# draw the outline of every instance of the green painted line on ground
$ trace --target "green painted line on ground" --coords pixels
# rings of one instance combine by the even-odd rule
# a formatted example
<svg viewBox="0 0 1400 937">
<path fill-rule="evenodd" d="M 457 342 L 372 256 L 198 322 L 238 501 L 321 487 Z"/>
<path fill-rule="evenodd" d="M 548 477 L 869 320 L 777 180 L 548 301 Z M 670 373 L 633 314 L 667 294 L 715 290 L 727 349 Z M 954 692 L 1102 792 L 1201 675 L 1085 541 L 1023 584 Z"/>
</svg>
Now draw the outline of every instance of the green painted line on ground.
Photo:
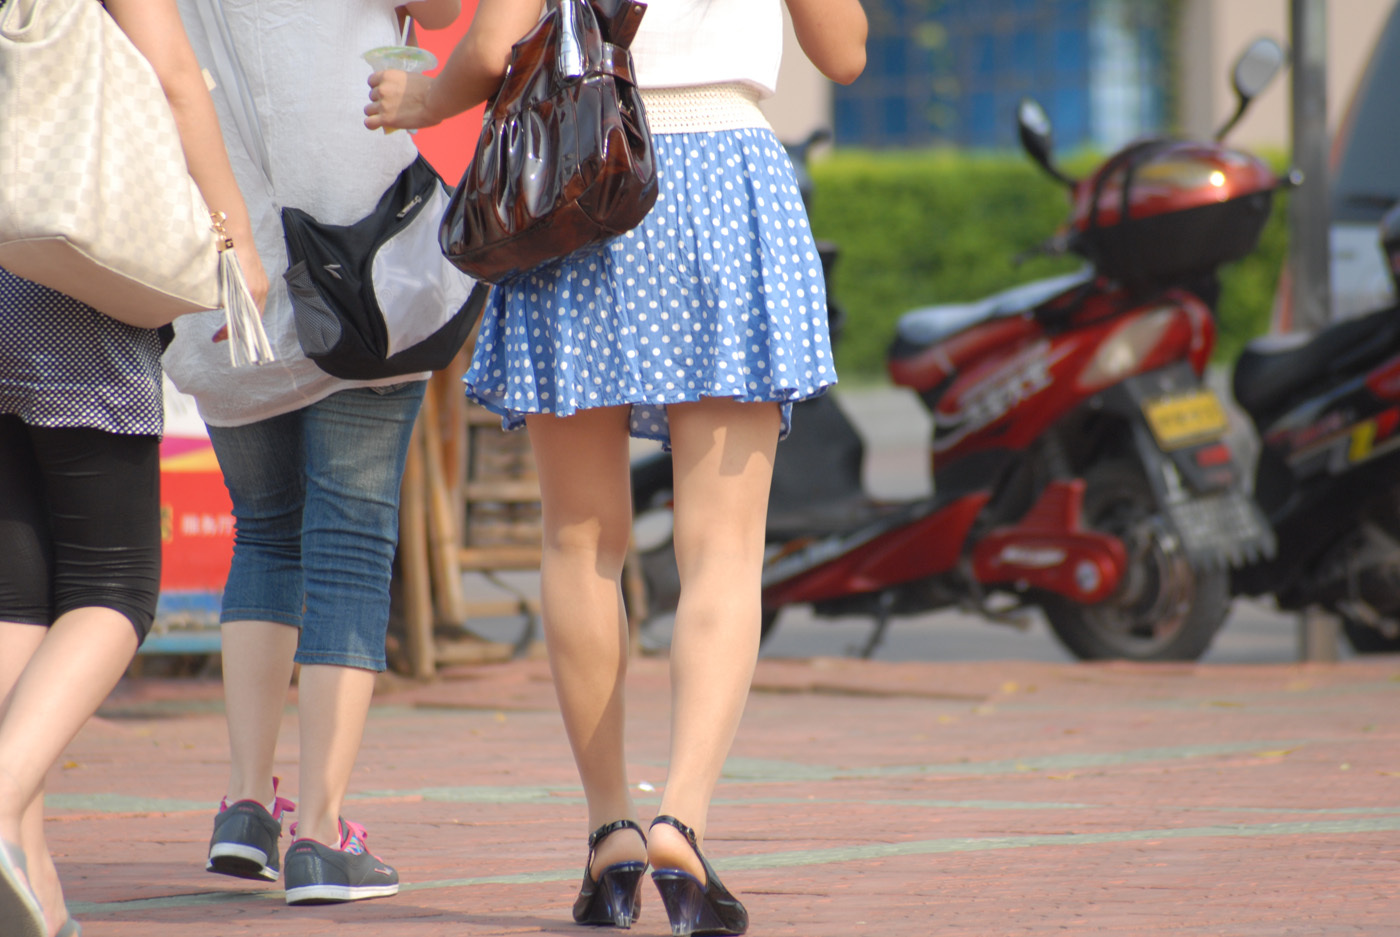
<svg viewBox="0 0 1400 937">
<path fill-rule="evenodd" d="M 1121 701 L 1123 706 L 1135 709 L 1181 711 L 1217 710 L 1223 713 L 1238 712 L 1253 714 L 1264 712 L 1316 712 L 1316 703 L 1322 699 L 1344 699 L 1360 695 L 1400 693 L 1400 674 L 1396 678 L 1352 684 L 1335 684 L 1294 689 L 1276 688 L 1253 690 L 1222 690 L 1218 693 L 1160 698 L 1148 697 Z M 992 704 L 998 711 L 1071 712 L 1091 711 L 1103 706 L 1099 700 L 1073 701 L 1039 700 L 1030 695 L 1023 694 L 997 700 Z M 1289 702 L 1297 702 L 1297 706 L 1288 706 Z"/>
<path fill-rule="evenodd" d="M 547 802 L 573 802 L 582 799 L 581 788 L 575 787 L 566 788 L 530 786 L 468 786 L 431 787 L 408 790 L 378 790 L 349 795 L 348 799 L 359 800 L 411 797 L 421 797 L 424 801 L 458 803 L 492 803 L 497 804 Z"/>
<path fill-rule="evenodd" d="M 721 859 L 713 863 L 719 871 L 765 870 L 826 865 L 900 857 L 1046 847 L 1076 847 L 1162 840 L 1342 835 L 1400 832 L 1400 816 L 1366 820 L 1306 821 L 1250 825 L 1224 824 L 1188 828 L 1138 830 L 1077 834 L 1055 834 L 981 838 L 955 837 L 899 843 L 873 843 L 821 849 L 797 850 Z M 223 904 L 283 900 L 281 892 L 222 892 L 205 892 L 117 902 L 69 902 L 70 911 L 77 916 L 110 915 Z M 455 878 L 404 884 L 401 891 L 408 892 L 504 884 L 533 884 L 573 880 L 579 876 L 575 868 L 506 875 Z"/>
<path fill-rule="evenodd" d="M 99 717 L 116 721 L 139 720 L 159 720 L 164 721 L 174 718 L 205 715 L 223 715 L 225 711 L 224 701 L 220 699 L 131 700 L 125 699 L 111 699 L 103 703 L 95 713 Z M 289 705 L 283 712 L 291 713 L 296 710 Z"/>
<path fill-rule="evenodd" d="M 842 798 L 782 797 L 718 798 L 712 801 L 717 806 L 800 805 L 846 805 L 857 803 L 900 808 L 983 811 L 1066 811 L 1116 809 L 1119 805 L 1098 803 L 867 797 Z M 432 802 L 494 804 L 550 802 L 568 806 L 586 802 L 581 793 L 561 794 L 556 788 L 498 788 L 497 787 L 427 788 L 414 791 L 374 791 L 351 795 L 346 799 L 361 801 L 419 796 Z M 131 797 L 113 794 L 83 795 L 56 794 L 46 797 L 46 806 L 52 810 L 152 815 L 213 811 L 209 802 Z M 1307 816 L 1377 816 L 1400 815 L 1400 804 L 1390 807 L 1348 807 L 1310 808 L 1222 805 L 1174 805 L 1157 805 L 1158 812 L 1186 813 L 1257 814 Z M 657 794 L 633 795 L 638 804 L 659 802 Z"/>
<path fill-rule="evenodd" d="M 870 797 L 836 798 L 790 798 L 755 798 L 713 799 L 712 804 L 728 806 L 791 805 L 824 805 L 847 806 L 853 803 L 895 808 L 909 807 L 945 810 L 1031 811 L 1044 810 L 1055 811 L 1106 810 L 1121 809 L 1124 805 L 1110 803 L 1032 802 L 976 800 L 948 800 Z M 1160 804 L 1151 809 L 1160 813 L 1192 813 L 1253 814 L 1304 816 L 1400 816 L 1400 803 L 1386 807 L 1358 807 L 1302 808 L 1270 806 L 1202 805 Z M 1139 805 L 1133 804 L 1132 809 L 1139 809 Z"/>
<path fill-rule="evenodd" d="M 731 758 L 725 765 L 723 781 L 746 783 L 783 783 L 937 775 L 986 775 L 1068 771 L 1190 759 L 1291 748 L 1320 743 L 1295 740 L 1258 740 L 1207 745 L 1153 748 L 1118 752 L 1080 753 L 1031 757 L 1009 760 L 912 765 L 890 765 L 848 768 L 768 759 Z M 349 799 L 357 801 L 392 798 L 419 797 L 429 802 L 488 803 L 577 802 L 579 788 L 527 786 L 465 786 L 368 791 L 350 795 Z M 213 802 L 130 796 L 104 793 L 87 795 L 55 793 L 45 798 L 49 809 L 107 813 L 168 813 L 213 810 Z"/>
<path fill-rule="evenodd" d="M 711 804 L 729 806 L 792 805 L 849 805 L 853 803 L 894 807 L 912 807 L 936 809 L 1016 811 L 1104 809 L 1104 805 L 1080 803 L 999 801 L 985 800 L 946 800 L 870 797 L 859 796 L 849 798 L 805 797 L 714 798 Z M 1392 812 L 1400 813 L 1400 806 Z"/>
<path fill-rule="evenodd" d="M 552 802 L 571 804 L 584 801 L 581 790 L 561 794 L 559 788 L 466 786 L 404 790 L 378 790 L 349 794 L 346 799 L 352 801 L 367 801 L 419 797 L 429 802 L 506 804 L 519 803 Z M 45 798 L 46 809 L 53 811 L 69 811 L 87 813 L 136 814 L 164 814 L 188 812 L 209 812 L 212 817 L 217 806 L 215 802 L 132 796 L 108 793 L 86 794 L 50 793 Z"/>
<path fill-rule="evenodd" d="M 1073 753 L 979 762 L 975 761 L 935 764 L 887 765 L 846 768 L 763 759 L 731 758 L 725 765 L 723 779 L 759 782 L 806 781 L 893 777 L 923 775 L 973 775 L 1016 774 L 1037 771 L 1061 772 L 1078 769 L 1120 766 L 1154 762 L 1183 760 L 1270 750 L 1278 750 L 1322 743 L 1302 740 L 1251 740 L 1207 745 L 1149 748 L 1119 752 Z"/>
<path fill-rule="evenodd" d="M 1196 812 L 1210 812 L 1256 814 L 1284 814 L 1304 816 L 1321 816 L 1332 815 L 1355 816 L 1377 816 L 1400 815 L 1400 804 L 1387 807 L 1284 808 L 1272 807 L 1265 807 L 1190 805 L 1179 805 L 1161 809 L 1167 809 L 1185 813 Z"/>
<path fill-rule="evenodd" d="M 1003 849 L 1103 845 L 1159 840 L 1179 840 L 1205 838 L 1255 838 L 1281 836 L 1349 835 L 1400 831 L 1400 816 L 1366 820 L 1304 821 L 1250 825 L 1223 824 L 1189 828 L 1137 830 L 1084 834 L 1058 834 L 984 838 L 954 838 L 896 843 L 871 844 L 731 858 L 715 864 L 718 869 L 756 870 L 819 865 L 904 856 L 975 852 Z"/>
<path fill-rule="evenodd" d="M 87 813 L 140 814 L 156 814 L 201 811 L 208 811 L 212 816 L 217 807 L 217 801 L 197 801 L 168 798 L 133 796 L 109 793 L 81 794 L 47 793 L 44 799 L 46 809 L 74 811 Z"/>
</svg>

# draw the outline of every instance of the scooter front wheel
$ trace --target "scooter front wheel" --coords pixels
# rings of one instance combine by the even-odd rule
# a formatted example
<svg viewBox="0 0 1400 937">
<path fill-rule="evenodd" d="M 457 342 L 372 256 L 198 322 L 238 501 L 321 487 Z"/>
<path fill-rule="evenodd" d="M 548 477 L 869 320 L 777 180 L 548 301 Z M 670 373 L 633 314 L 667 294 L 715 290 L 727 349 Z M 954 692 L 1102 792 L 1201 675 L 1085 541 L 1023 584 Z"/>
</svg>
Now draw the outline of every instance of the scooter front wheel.
<svg viewBox="0 0 1400 937">
<path fill-rule="evenodd" d="M 1207 651 L 1229 610 L 1229 572 L 1222 568 L 1204 569 L 1193 567 L 1158 506 L 1151 487 L 1134 460 L 1118 459 L 1098 464 L 1087 473 L 1083 510 L 1085 525 L 1122 539 L 1130 562 L 1117 593 L 1101 602 L 1087 606 L 1055 595 L 1041 602 L 1049 623 L 1060 641 L 1080 659 L 1122 659 L 1144 661 L 1195 660 Z"/>
</svg>

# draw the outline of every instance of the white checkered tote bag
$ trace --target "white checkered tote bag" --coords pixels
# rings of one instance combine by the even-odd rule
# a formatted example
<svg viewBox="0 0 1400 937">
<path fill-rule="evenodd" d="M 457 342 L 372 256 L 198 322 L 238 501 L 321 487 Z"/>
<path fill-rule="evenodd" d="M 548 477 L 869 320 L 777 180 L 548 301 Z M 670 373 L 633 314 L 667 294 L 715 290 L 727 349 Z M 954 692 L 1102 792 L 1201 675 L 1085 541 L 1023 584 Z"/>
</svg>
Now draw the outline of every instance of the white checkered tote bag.
<svg viewBox="0 0 1400 937">
<path fill-rule="evenodd" d="M 60 291 L 129 324 L 150 328 L 163 325 L 184 313 L 221 307 L 218 250 L 208 210 L 188 172 L 172 112 L 152 67 L 95 0 L 0 0 L 0 249 L 0 265 L 12 273 Z"/>
</svg>

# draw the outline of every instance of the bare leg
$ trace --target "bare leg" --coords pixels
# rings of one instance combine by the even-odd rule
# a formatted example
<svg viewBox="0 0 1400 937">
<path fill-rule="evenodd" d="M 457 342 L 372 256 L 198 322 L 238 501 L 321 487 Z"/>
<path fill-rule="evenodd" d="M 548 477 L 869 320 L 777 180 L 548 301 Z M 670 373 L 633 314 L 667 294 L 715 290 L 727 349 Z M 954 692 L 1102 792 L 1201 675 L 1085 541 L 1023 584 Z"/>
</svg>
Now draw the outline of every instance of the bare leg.
<svg viewBox="0 0 1400 937">
<path fill-rule="evenodd" d="M 63 923 L 65 912 L 61 885 L 43 834 L 43 790 L 42 786 L 24 811 L 21 818 L 18 842 L 24 852 L 30 884 L 43 907 L 51 931 Z M 47 634 L 47 628 L 28 624 L 0 622 L 0 721 L 4 718 L 12 691 L 29 660 L 37 650 Z"/>
<path fill-rule="evenodd" d="M 127 667 L 137 648 L 136 632 L 123 614 L 106 608 L 82 608 L 64 614 L 53 624 L 16 682 L 0 730 L 0 826 L 0 835 L 13 842 L 19 833 L 19 818 L 42 786 L 48 769 L 110 692 Z"/>
<path fill-rule="evenodd" d="M 366 723 L 376 675 L 370 670 L 328 665 L 303 665 L 299 680 L 298 706 L 300 723 L 300 764 L 298 822 L 297 837 L 312 839 L 334 847 L 340 844 L 339 820 L 345 796 Z"/>
<path fill-rule="evenodd" d="M 550 662 L 563 719 L 588 803 L 590 830 L 617 819 L 638 819 L 628 788 L 624 736 L 624 685 L 629 644 L 620 586 L 621 572 L 630 540 L 631 519 L 627 408 L 602 408 L 565 417 L 535 416 L 526 418 L 540 476 L 544 532 L 541 589 L 543 619 Z M 640 838 L 625 833 L 607 837 L 600 845 L 593 864 L 595 871 L 617 862 L 645 858 Z"/>
<path fill-rule="evenodd" d="M 777 406 L 712 398 L 668 407 L 675 481 L 675 547 L 682 588 L 671 645 L 672 727 L 669 770 L 659 813 L 675 816 L 703 838 L 710 800 L 742 714 L 756 661 L 760 634 L 760 589 L 767 505 L 780 420 Z M 648 852 L 653 868 L 682 868 L 704 881 L 704 872 L 683 837 L 670 826 L 654 826 Z"/>
<path fill-rule="evenodd" d="M 55 932 L 66 920 L 68 916 L 60 880 L 44 835 L 43 824 L 43 791 L 42 787 L 25 812 L 21 821 L 21 845 L 24 851 L 28 868 L 27 872 L 30 883 L 44 910 L 45 919 L 50 933 Z"/>
<path fill-rule="evenodd" d="M 273 800 L 272 782 L 276 744 L 286 703 L 298 638 L 298 629 L 286 625 L 261 621 L 226 622 L 222 627 L 222 655 L 226 718 L 230 742 L 231 763 L 227 794 L 228 801 L 253 800 L 270 807 Z"/>
<path fill-rule="evenodd" d="M 48 630 L 13 624 L 0 625 L 5 664 L 0 679 L 8 690 L 0 730 L 0 838 L 22 844 L 51 928 L 62 922 L 64 914 L 61 891 L 42 834 L 42 791 L 48 769 L 115 686 L 137 650 L 136 632 L 125 615 L 110 609 L 92 606 L 64 613 Z"/>
</svg>

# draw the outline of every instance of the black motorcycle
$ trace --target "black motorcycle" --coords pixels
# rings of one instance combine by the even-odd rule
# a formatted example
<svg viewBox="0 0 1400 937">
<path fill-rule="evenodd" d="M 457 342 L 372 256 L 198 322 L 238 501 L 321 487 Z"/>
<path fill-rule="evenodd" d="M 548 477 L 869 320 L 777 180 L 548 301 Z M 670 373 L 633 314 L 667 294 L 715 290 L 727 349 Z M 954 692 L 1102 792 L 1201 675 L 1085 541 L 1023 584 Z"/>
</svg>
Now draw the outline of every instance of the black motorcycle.
<svg viewBox="0 0 1400 937">
<path fill-rule="evenodd" d="M 1337 615 L 1353 648 L 1360 653 L 1400 651 L 1400 305 L 1355 318 L 1337 322 L 1315 333 L 1264 337 L 1248 344 L 1236 365 L 1233 380 L 1235 397 L 1256 426 L 1261 442 L 1254 495 L 1273 525 L 1278 546 L 1276 555 L 1235 570 L 1233 592 L 1252 596 L 1273 594 L 1280 608 L 1294 611 L 1317 605 Z M 1392 270 L 1400 287 L 1400 209 L 1397 205 L 1382 222 L 1381 236 Z"/>
</svg>

